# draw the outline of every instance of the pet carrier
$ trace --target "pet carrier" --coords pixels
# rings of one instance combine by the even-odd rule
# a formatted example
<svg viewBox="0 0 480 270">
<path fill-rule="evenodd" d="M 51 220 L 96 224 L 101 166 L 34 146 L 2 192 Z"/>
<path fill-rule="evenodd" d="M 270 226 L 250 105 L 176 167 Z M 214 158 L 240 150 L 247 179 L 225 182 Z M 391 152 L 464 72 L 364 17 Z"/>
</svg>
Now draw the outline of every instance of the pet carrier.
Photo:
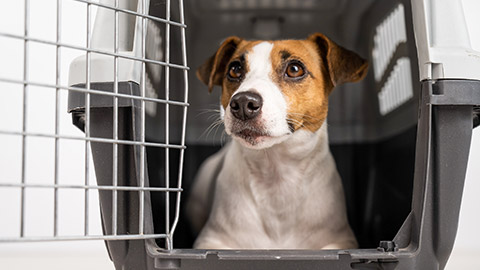
<svg viewBox="0 0 480 270">
<path fill-rule="evenodd" d="M 449 257 L 455 238 L 472 130 L 479 123 L 480 89 L 480 53 L 471 48 L 461 1 L 441 0 L 341 0 L 337 1 L 317 0 L 294 1 L 278 0 L 186 0 L 184 9 L 182 0 L 99 1 L 76 0 L 98 8 L 93 29 L 87 36 L 86 54 L 71 63 L 69 82 L 69 109 L 74 124 L 83 131 L 86 148 L 91 148 L 97 185 L 87 182 L 82 188 L 99 190 L 104 235 L 78 237 L 104 239 L 116 269 L 443 269 Z M 218 106 L 218 88 L 211 96 L 189 68 L 195 69 L 212 54 L 224 38 L 234 35 L 250 39 L 302 39 L 315 32 L 322 32 L 336 42 L 370 60 L 370 71 L 362 82 L 339 86 L 330 96 L 328 124 L 331 150 L 343 181 L 350 223 L 361 248 L 349 250 L 190 250 L 194 239 L 181 210 L 195 174 L 202 161 L 220 149 L 224 139 L 221 131 L 204 134 L 212 119 L 202 111 Z"/>
</svg>

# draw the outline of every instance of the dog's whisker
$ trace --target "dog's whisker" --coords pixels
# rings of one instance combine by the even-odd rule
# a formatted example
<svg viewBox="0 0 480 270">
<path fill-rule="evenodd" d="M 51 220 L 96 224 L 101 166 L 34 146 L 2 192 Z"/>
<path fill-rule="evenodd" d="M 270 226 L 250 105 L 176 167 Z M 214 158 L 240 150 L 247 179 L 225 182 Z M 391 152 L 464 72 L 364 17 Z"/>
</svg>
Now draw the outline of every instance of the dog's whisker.
<svg viewBox="0 0 480 270">
<path fill-rule="evenodd" d="M 209 127 L 206 131 L 205 139 L 206 137 L 207 139 L 210 135 L 212 131 L 215 127 L 216 126 L 214 122 L 213 124 L 209 126 Z"/>
<path fill-rule="evenodd" d="M 217 120 L 210 124 L 207 128 L 200 136 L 201 137 L 203 137 L 205 134 L 205 138 L 209 138 L 208 137 L 213 129 L 221 125 L 222 123 L 223 125 L 223 121 L 221 119 L 217 119 Z"/>
<path fill-rule="evenodd" d="M 303 122 L 303 124 L 301 124 L 303 128 L 304 126 L 305 128 L 305 124 L 313 125 L 316 124 L 306 119 L 302 119 Z M 286 118 L 289 119 L 292 121 L 298 121 L 298 123 L 301 123 L 300 121 L 292 118 Z M 316 119 L 320 120 L 321 119 L 315 118 Z M 291 113 L 294 114 L 296 113 Z M 302 114 L 297 114 L 300 115 Z M 310 117 L 313 118 L 315 117 Z"/>
<path fill-rule="evenodd" d="M 292 115 L 298 116 L 304 118 L 308 118 L 312 120 L 316 120 L 318 121 L 322 120 L 322 119 L 315 117 L 314 117 L 310 115 L 298 113 L 294 113 L 292 112 L 287 114 Z"/>
<path fill-rule="evenodd" d="M 287 118 L 287 121 L 291 123 L 302 124 L 302 122 L 298 120 L 289 118 Z"/>
<path fill-rule="evenodd" d="M 201 113 L 210 112 L 219 112 L 221 111 L 217 108 L 214 108 L 210 109 L 201 109 L 197 110 Z"/>
<path fill-rule="evenodd" d="M 291 119 L 291 122 L 302 126 L 306 126 L 304 125 L 307 124 L 312 125 L 313 123 L 307 120 L 303 119 L 302 121 L 294 119 Z"/>
<path fill-rule="evenodd" d="M 289 119 L 293 121 L 300 121 L 300 120 L 292 118 L 293 117 L 287 117 L 287 119 Z"/>
<path fill-rule="evenodd" d="M 215 138 L 218 136 L 216 135 L 221 125 L 222 123 L 223 125 L 223 121 L 220 121 L 218 125 L 215 126 L 215 132 L 213 137 L 211 138 Z"/>
<path fill-rule="evenodd" d="M 289 122 L 290 124 L 299 126 L 300 128 L 305 127 L 304 123 L 300 122 L 301 121 L 294 119 L 288 118 L 286 119 L 288 124 Z"/>
<path fill-rule="evenodd" d="M 291 122 L 286 122 L 289 124 L 295 127 L 296 126 L 300 126 L 301 128 L 301 124 L 299 123 L 294 122 L 290 121 Z"/>
<path fill-rule="evenodd" d="M 203 109 L 199 111 L 195 116 L 195 118 L 202 116 L 202 115 L 211 113 L 214 116 L 218 116 L 220 114 L 220 110 L 218 109 Z M 210 115 L 209 117 L 211 117 Z"/>
<path fill-rule="evenodd" d="M 213 119 L 217 119 L 214 121 L 218 121 L 219 116 L 217 114 L 213 114 L 207 117 L 209 118 L 206 118 L 210 121 L 215 120 Z"/>
<path fill-rule="evenodd" d="M 218 130 L 223 123 L 223 121 L 217 121 L 213 127 L 212 126 L 211 133 L 214 129 L 215 130 L 214 134 L 212 138 L 215 138 L 218 131 Z"/>
</svg>

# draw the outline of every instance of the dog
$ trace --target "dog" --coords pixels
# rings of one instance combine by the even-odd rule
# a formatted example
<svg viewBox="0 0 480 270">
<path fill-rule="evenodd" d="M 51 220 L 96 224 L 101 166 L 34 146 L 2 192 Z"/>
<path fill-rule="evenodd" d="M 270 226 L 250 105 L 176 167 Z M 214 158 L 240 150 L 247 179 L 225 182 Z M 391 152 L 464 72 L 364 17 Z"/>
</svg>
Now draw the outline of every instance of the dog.
<svg viewBox="0 0 480 270">
<path fill-rule="evenodd" d="M 222 87 L 220 112 L 226 133 L 234 139 L 203 163 L 196 177 L 187 206 L 187 214 L 195 231 L 200 232 L 193 248 L 204 249 L 349 249 L 357 247 L 357 241 L 348 223 L 343 188 L 334 160 L 329 150 L 326 119 L 328 107 L 328 98 L 334 87 L 342 83 L 359 81 L 365 77 L 369 63 L 355 53 L 339 46 L 323 34 L 315 33 L 304 40 L 248 41 L 235 36 L 227 38 L 212 57 L 197 69 L 197 77 L 208 86 L 210 93 L 215 84 Z"/>
</svg>

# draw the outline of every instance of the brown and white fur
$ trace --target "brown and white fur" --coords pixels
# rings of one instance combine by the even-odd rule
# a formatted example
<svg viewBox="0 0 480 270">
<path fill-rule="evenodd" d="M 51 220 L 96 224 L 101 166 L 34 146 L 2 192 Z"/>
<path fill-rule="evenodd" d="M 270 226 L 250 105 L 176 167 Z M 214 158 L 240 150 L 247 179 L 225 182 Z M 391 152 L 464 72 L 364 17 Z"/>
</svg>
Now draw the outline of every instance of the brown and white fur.
<svg viewBox="0 0 480 270">
<path fill-rule="evenodd" d="M 339 46 L 322 34 L 317 33 L 310 36 L 305 40 L 249 41 L 236 37 L 226 39 L 215 54 L 197 71 L 197 76 L 212 90 L 214 85 L 222 86 L 221 113 L 226 133 L 234 139 L 219 152 L 205 161 L 197 175 L 187 207 L 187 213 L 195 229 L 201 231 L 193 247 L 204 249 L 347 249 L 357 247 L 357 242 L 347 220 L 345 202 L 342 184 L 329 148 L 326 121 L 329 95 L 337 84 L 362 80 L 367 71 L 368 63 L 354 53 Z"/>
</svg>

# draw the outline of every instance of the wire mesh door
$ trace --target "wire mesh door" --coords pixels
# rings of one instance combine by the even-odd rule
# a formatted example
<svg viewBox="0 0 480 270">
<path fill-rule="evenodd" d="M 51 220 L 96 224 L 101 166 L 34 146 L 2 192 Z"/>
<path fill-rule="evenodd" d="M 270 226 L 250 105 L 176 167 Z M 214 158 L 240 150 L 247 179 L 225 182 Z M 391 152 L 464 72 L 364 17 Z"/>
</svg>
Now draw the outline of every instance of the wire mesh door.
<svg viewBox="0 0 480 270">
<path fill-rule="evenodd" d="M 182 185 L 182 177 L 188 95 L 188 69 L 186 57 L 185 28 L 183 1 L 125 0 L 56 0 L 55 34 L 53 39 L 35 37 L 31 32 L 30 17 L 36 2 L 25 0 L 23 4 L 23 28 L 21 33 L 1 31 L 0 38 L 5 41 L 14 41 L 22 45 L 21 56 L 13 59 L 17 62 L 22 62 L 23 72 L 20 76 L 0 76 L 3 93 L 19 92 L 21 109 L 18 129 L 5 122 L 0 125 L 0 141 L 17 140 L 20 147 L 1 152 L 4 161 L 16 156 L 21 165 L 13 168 L 13 173 L 0 179 L 0 192 L 19 192 L 8 204 L 19 206 L 11 209 L 18 212 L 18 219 L 7 219 L 2 222 L 18 227 L 13 234 L 0 234 L 0 242 L 19 242 L 96 239 L 109 240 L 164 239 L 167 250 L 173 247 L 172 238 L 178 223 Z M 39 236 L 29 232 L 29 215 L 33 214 L 28 208 L 29 194 L 35 190 L 47 191 L 40 199 L 51 201 L 52 214 L 47 217 L 54 226 Z M 32 138 L 42 138 L 50 141 L 49 148 L 53 158 L 51 169 L 52 174 L 41 181 L 32 180 L 30 169 L 39 159 L 33 161 L 27 156 L 38 150 L 28 141 Z M 83 205 L 82 233 L 64 233 L 62 225 L 69 215 L 62 215 L 61 192 L 73 190 L 81 193 L 74 203 Z M 77 23 L 84 23 L 84 44 L 74 44 L 64 40 L 65 32 L 62 28 L 70 18 L 64 16 L 62 5 L 67 2 L 74 2 L 85 11 L 86 19 Z M 53 122 L 52 131 L 35 131 L 32 127 L 36 118 L 29 110 L 38 87 L 53 94 L 49 96 L 54 103 L 54 114 L 42 117 Z M 39 45 L 54 51 L 54 81 L 48 83 L 31 77 L 33 60 L 41 50 L 32 52 L 32 48 Z M 83 171 L 81 179 L 76 175 L 64 173 L 62 153 L 70 150 L 62 144 L 67 141 L 82 144 L 83 163 L 77 164 L 75 171 Z M 147 155 L 148 149 L 160 149 L 164 152 L 161 164 L 153 162 L 163 173 L 157 177 L 162 181 L 149 181 Z M 98 191 L 104 233 L 92 233 L 90 221 L 90 210 Z M 152 215 L 152 198 L 163 200 L 163 220 L 162 231 L 154 229 Z M 67 115 L 84 134 L 71 135 L 63 132 L 62 121 Z M 65 50 L 74 50 L 79 56 L 70 63 L 67 83 L 63 79 L 67 74 L 62 57 Z M 178 171 L 170 171 L 171 163 L 178 163 Z"/>
</svg>

